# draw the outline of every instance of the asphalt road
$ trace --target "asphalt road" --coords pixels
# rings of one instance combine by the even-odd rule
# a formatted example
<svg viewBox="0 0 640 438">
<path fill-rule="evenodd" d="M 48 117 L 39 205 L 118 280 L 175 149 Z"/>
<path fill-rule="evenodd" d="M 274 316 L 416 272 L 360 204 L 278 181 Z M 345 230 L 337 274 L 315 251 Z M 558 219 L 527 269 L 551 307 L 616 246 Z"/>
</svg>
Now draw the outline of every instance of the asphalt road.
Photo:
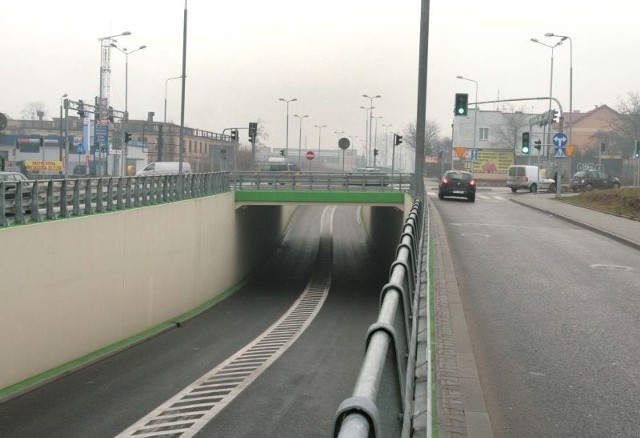
<svg viewBox="0 0 640 438">
<path fill-rule="evenodd" d="M 456 200 L 436 200 L 435 204 L 442 217 L 452 253 L 455 271 L 477 363 L 482 388 L 495 437 L 640 437 L 640 267 L 640 252 L 590 231 L 509 201 L 510 197 L 536 195 L 525 193 L 510 194 L 505 189 L 479 190 L 475 204 Z"/>
<path fill-rule="evenodd" d="M 286 312 L 303 290 L 313 270 L 318 246 L 320 222 L 324 207 L 303 207 L 284 243 L 264 268 L 244 287 L 197 318 L 182 326 L 15 399 L 0 405 L 0 436 L 9 438 L 30 437 L 113 437 L 252 341 Z M 367 328 L 377 319 L 379 290 L 387 280 L 388 267 L 381 267 L 369 249 L 355 207 L 340 207 L 335 210 L 333 225 L 333 274 L 331 288 L 324 304 L 311 324 L 295 343 L 200 431 L 199 436 L 267 437 L 284 436 L 326 437 L 331 434 L 334 416 L 340 402 L 351 395 L 362 361 Z"/>
</svg>

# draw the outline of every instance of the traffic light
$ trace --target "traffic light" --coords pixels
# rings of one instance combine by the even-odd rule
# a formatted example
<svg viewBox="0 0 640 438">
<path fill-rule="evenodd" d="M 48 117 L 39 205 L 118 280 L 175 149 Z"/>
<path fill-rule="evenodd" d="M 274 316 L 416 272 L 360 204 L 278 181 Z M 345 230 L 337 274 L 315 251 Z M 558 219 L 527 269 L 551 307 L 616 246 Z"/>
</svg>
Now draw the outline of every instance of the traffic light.
<svg viewBox="0 0 640 438">
<path fill-rule="evenodd" d="M 131 141 L 131 133 L 125 132 L 124 143 L 129 143 L 127 142 Z"/>
<path fill-rule="evenodd" d="M 108 118 L 109 122 L 113 123 L 114 121 L 114 115 L 113 108 L 114 107 L 110 106 L 108 108 Z"/>
<path fill-rule="evenodd" d="M 528 155 L 530 154 L 530 133 L 528 132 L 523 132 L 522 135 L 522 145 L 521 150 L 523 154 Z"/>
<path fill-rule="evenodd" d="M 257 131 L 257 123 L 253 122 L 250 122 L 249 125 L 249 140 L 251 143 L 255 143 L 256 139 Z"/>
<path fill-rule="evenodd" d="M 231 130 L 231 137 L 232 141 L 237 141 L 238 139 L 238 131 L 234 129 L 235 130 Z"/>
<path fill-rule="evenodd" d="M 379 154 L 379 150 L 374 148 L 374 156 L 377 156 Z"/>
<path fill-rule="evenodd" d="M 602 142 L 601 145 L 601 151 L 602 153 L 605 152 L 606 148 L 606 146 L 604 142 Z"/>
<path fill-rule="evenodd" d="M 552 123 L 557 123 L 557 119 L 558 111 L 556 110 L 552 110 Z"/>
<path fill-rule="evenodd" d="M 84 105 L 83 100 L 78 100 L 78 110 L 77 108 L 78 115 L 80 118 L 84 118 L 85 116 Z"/>
<path fill-rule="evenodd" d="M 541 150 L 541 146 L 542 142 L 541 140 L 536 140 L 534 143 L 534 147 L 539 151 Z"/>
<path fill-rule="evenodd" d="M 394 146 L 396 146 L 402 143 L 402 136 L 395 134 L 394 135 Z"/>
<path fill-rule="evenodd" d="M 39 139 L 39 144 L 41 147 L 44 146 L 44 139 L 45 138 L 41 137 Z"/>
<path fill-rule="evenodd" d="M 280 155 L 284 157 L 285 155 L 285 149 L 281 149 L 280 151 Z"/>
<path fill-rule="evenodd" d="M 460 93 L 455 93 L 455 103 L 454 116 L 468 116 L 468 94 Z"/>
</svg>

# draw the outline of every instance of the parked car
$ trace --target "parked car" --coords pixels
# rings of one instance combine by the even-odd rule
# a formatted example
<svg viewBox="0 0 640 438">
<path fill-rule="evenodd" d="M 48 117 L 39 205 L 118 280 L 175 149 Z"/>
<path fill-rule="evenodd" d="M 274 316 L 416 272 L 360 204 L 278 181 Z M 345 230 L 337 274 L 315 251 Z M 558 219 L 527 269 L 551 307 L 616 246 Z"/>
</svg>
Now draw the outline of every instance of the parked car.
<svg viewBox="0 0 640 438">
<path fill-rule="evenodd" d="M 594 170 L 587 170 L 585 171 L 578 171 L 572 177 L 570 185 L 573 192 L 582 191 L 589 191 L 593 189 L 615 189 L 620 188 L 620 182 L 618 178 L 609 175 L 602 171 Z"/>
<path fill-rule="evenodd" d="M 17 186 L 17 183 L 23 181 L 23 190 L 28 188 L 24 183 L 30 180 L 23 174 L 19 172 L 11 171 L 0 171 L 0 181 L 5 181 L 5 199 L 14 199 Z M 30 192 L 25 192 L 25 196 L 30 196 Z"/>
<path fill-rule="evenodd" d="M 471 173 L 466 171 L 450 170 L 445 172 L 439 183 L 439 190 L 438 197 L 442 200 L 446 197 L 450 196 L 457 197 L 465 197 L 471 202 L 475 202 L 476 187 L 476 183 Z"/>
<path fill-rule="evenodd" d="M 513 165 L 509 167 L 507 177 L 506 186 L 511 188 L 511 191 L 515 193 L 519 189 L 526 189 L 530 192 L 537 192 L 540 178 L 539 168 L 537 166 L 527 165 Z"/>
<path fill-rule="evenodd" d="M 22 183 L 22 201 L 25 208 L 24 212 L 28 214 L 31 212 L 31 203 L 33 189 L 31 184 L 27 184 L 31 181 L 25 175 L 20 172 L 10 171 L 0 171 L 0 181 L 5 181 L 4 191 L 5 207 L 8 208 L 13 208 L 15 204 L 15 201 L 18 184 Z"/>
</svg>

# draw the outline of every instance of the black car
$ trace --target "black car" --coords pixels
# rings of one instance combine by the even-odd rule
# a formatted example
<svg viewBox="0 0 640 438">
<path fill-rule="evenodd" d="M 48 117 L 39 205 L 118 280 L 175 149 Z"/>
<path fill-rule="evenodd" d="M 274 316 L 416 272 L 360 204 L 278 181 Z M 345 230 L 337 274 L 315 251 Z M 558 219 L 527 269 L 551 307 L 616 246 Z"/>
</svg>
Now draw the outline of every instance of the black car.
<svg viewBox="0 0 640 438">
<path fill-rule="evenodd" d="M 439 191 L 438 195 L 439 199 L 443 199 L 448 196 L 459 197 L 465 197 L 471 202 L 475 202 L 476 187 L 476 183 L 471 173 L 466 171 L 454 170 L 450 170 L 445 172 L 439 183 Z"/>
<path fill-rule="evenodd" d="M 610 176 L 604 172 L 596 170 L 587 170 L 585 171 L 579 171 L 573 175 L 570 185 L 573 192 L 582 191 L 589 191 L 593 189 L 615 189 L 620 188 L 620 182 L 618 178 Z"/>
</svg>

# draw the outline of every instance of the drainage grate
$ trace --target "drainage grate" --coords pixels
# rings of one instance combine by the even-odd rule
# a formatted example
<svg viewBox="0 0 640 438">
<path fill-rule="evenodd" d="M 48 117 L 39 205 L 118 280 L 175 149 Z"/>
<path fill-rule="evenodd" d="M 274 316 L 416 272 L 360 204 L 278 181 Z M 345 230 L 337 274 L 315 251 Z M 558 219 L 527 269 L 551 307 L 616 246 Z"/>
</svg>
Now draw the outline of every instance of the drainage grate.
<svg viewBox="0 0 640 438">
<path fill-rule="evenodd" d="M 320 310 L 327 296 L 331 282 L 332 240 L 331 233 L 324 230 L 330 229 L 335 206 L 325 209 L 321 223 L 321 235 L 315 267 L 315 271 L 303 292 L 298 299 L 282 317 L 252 342 L 130 427 L 119 434 L 117 438 L 132 437 L 159 438 L 185 438 L 192 437 L 201 429 L 286 351 L 308 327 Z"/>
</svg>

